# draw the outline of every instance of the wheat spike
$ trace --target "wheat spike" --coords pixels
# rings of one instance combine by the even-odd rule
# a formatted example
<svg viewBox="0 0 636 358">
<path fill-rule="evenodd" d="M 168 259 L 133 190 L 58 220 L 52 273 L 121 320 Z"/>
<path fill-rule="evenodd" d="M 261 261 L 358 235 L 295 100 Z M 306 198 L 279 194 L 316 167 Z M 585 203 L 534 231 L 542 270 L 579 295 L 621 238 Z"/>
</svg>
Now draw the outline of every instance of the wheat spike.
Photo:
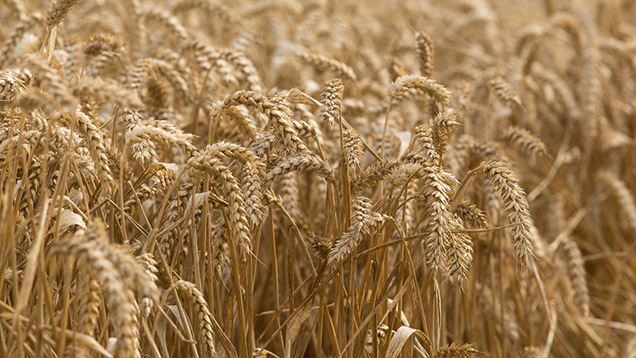
<svg viewBox="0 0 636 358">
<path fill-rule="evenodd" d="M 567 256 L 570 279 L 571 280 L 574 292 L 574 299 L 576 304 L 581 310 L 585 316 L 590 316 L 590 300 L 584 264 L 581 252 L 577 244 L 573 240 L 568 240 L 564 242 L 563 246 Z"/>
<path fill-rule="evenodd" d="M 57 0 L 52 6 L 52 8 L 47 12 L 46 21 L 48 26 L 52 27 L 56 26 L 61 23 L 63 19 L 67 16 L 70 11 L 80 0 Z"/>
<path fill-rule="evenodd" d="M 244 255 L 251 252 L 252 245 L 248 223 L 248 216 L 245 207 L 245 201 L 238 182 L 230 170 L 217 158 L 204 153 L 196 157 L 192 157 L 188 162 L 187 165 L 191 172 L 191 176 L 196 177 L 196 171 L 204 171 L 210 173 L 216 180 L 228 199 L 228 211 L 233 237 L 241 248 Z"/>
<path fill-rule="evenodd" d="M 490 80 L 489 84 L 496 97 L 502 102 L 510 107 L 521 106 L 521 100 L 519 96 L 510 85 L 508 82 L 501 77 L 496 77 Z"/>
<path fill-rule="evenodd" d="M 364 156 L 364 150 L 362 142 L 360 138 L 360 134 L 357 130 L 353 129 L 348 129 L 343 132 L 344 149 L 344 153 L 345 163 L 350 166 L 360 166 L 362 160 Z"/>
<path fill-rule="evenodd" d="M 337 78 L 325 83 L 324 88 L 321 94 L 321 101 L 322 105 L 321 110 L 321 119 L 328 122 L 331 127 L 335 123 L 339 123 L 342 115 L 341 111 L 344 89 L 343 81 Z"/>
<path fill-rule="evenodd" d="M 319 54 L 307 52 L 300 52 L 298 55 L 301 60 L 309 64 L 319 71 L 330 71 L 335 73 L 343 78 L 346 78 L 352 81 L 356 81 L 357 77 L 355 73 L 352 68 L 347 65 L 343 63 L 328 57 Z"/>
<path fill-rule="evenodd" d="M 196 308 L 197 316 L 199 323 L 199 330 L 206 347 L 208 356 L 211 357 L 216 357 L 216 351 L 214 338 L 214 334 L 212 326 L 212 315 L 208 308 L 208 305 L 202 293 L 198 290 L 194 284 L 183 280 L 178 280 L 174 285 L 177 290 L 184 293 L 188 298 L 192 300 Z"/>
<path fill-rule="evenodd" d="M 416 48 L 418 56 L 421 75 L 428 78 L 432 77 L 433 73 L 434 63 L 434 44 L 432 40 L 428 34 L 421 32 L 417 32 L 415 36 L 416 40 Z"/>
<path fill-rule="evenodd" d="M 617 177 L 614 173 L 608 171 L 604 171 L 598 174 L 598 180 L 604 185 L 608 186 L 617 201 L 622 212 L 626 219 L 625 221 L 632 233 L 636 233 L 636 204 L 630 191 L 622 180 Z"/>
<path fill-rule="evenodd" d="M 225 98 L 223 102 L 215 106 L 213 110 L 214 113 L 219 113 L 233 106 L 240 105 L 250 106 L 256 108 L 266 115 L 270 120 L 271 125 L 275 128 L 282 137 L 288 147 L 295 152 L 300 153 L 309 151 L 306 145 L 301 139 L 292 123 L 292 119 L 293 115 L 288 107 L 281 101 L 274 101 L 269 99 L 264 96 L 252 91 L 239 91 Z"/>
<path fill-rule="evenodd" d="M 425 167 L 424 184 L 425 187 L 424 192 L 428 199 L 428 212 L 431 219 L 427 229 L 426 248 L 427 248 L 426 257 L 427 263 L 433 271 L 447 271 L 447 266 L 448 245 L 451 241 L 456 239 L 452 237 L 452 223 L 453 219 L 450 214 L 449 195 L 452 189 L 445 177 L 446 173 L 440 167 Z"/>
<path fill-rule="evenodd" d="M 388 92 L 390 99 L 395 102 L 400 100 L 411 93 L 419 94 L 420 93 L 426 94 L 430 96 L 439 103 L 446 106 L 449 102 L 451 94 L 445 87 L 439 84 L 434 80 L 425 77 L 413 75 L 405 75 L 395 80 L 391 85 Z"/>
<path fill-rule="evenodd" d="M 502 136 L 502 138 L 510 143 L 523 152 L 530 154 L 536 157 L 547 155 L 547 151 L 543 142 L 529 131 L 525 129 L 513 126 L 507 129 Z"/>
<path fill-rule="evenodd" d="M 483 171 L 499 194 L 503 203 L 508 219 L 514 226 L 510 229 L 512 238 L 514 242 L 516 260 L 524 267 L 528 265 L 533 256 L 533 239 L 530 227 L 530 217 L 529 208 L 525 193 L 519 185 L 519 182 L 515 174 L 508 168 L 504 162 L 494 161 L 489 161 L 483 165 Z"/>
<path fill-rule="evenodd" d="M 335 242 L 327 255 L 327 266 L 333 270 L 338 268 L 342 262 L 348 258 L 361 242 L 364 237 L 374 235 L 381 227 L 385 221 L 386 217 L 378 213 L 371 210 L 371 204 L 369 200 L 363 197 L 359 197 L 354 199 L 352 204 L 353 212 L 352 224 L 342 236 Z"/>
<path fill-rule="evenodd" d="M 115 357 L 139 357 L 139 337 L 137 315 L 137 305 L 130 287 L 126 287 L 122 274 L 108 258 L 105 252 L 101 250 L 106 240 L 103 226 L 100 222 L 90 225 L 87 232 L 79 231 L 58 244 L 55 250 L 61 254 L 72 255 L 92 269 L 98 279 L 102 284 L 102 289 L 109 308 L 112 313 L 112 318 L 116 331 Z"/>
<path fill-rule="evenodd" d="M 287 158 L 279 163 L 266 174 L 265 181 L 265 186 L 269 185 L 277 178 L 287 173 L 297 171 L 314 171 L 324 178 L 329 181 L 335 181 L 334 175 L 323 160 L 316 156 L 312 155 L 304 155 L 302 156 L 298 156 Z"/>
<path fill-rule="evenodd" d="M 463 201 L 457 205 L 455 212 L 461 220 L 465 223 L 470 227 L 476 229 L 484 229 L 488 227 L 488 221 L 486 215 L 473 203 L 467 201 Z"/>
<path fill-rule="evenodd" d="M 461 344 L 457 344 L 454 342 L 439 348 L 435 353 L 434 358 L 466 358 L 478 352 L 477 350 L 473 348 L 472 344 L 467 344 L 465 343 Z"/>
</svg>

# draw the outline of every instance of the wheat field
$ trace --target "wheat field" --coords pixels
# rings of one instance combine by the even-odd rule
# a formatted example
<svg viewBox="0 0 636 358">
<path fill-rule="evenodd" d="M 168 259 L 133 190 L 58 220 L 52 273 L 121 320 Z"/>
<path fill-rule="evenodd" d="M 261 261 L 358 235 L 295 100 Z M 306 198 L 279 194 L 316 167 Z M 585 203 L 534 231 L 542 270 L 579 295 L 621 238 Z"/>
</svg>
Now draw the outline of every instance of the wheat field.
<svg viewBox="0 0 636 358">
<path fill-rule="evenodd" d="M 0 357 L 107 358 L 485 357 L 541 358 L 574 357 L 636 358 L 636 170 L 636 3 L 628 0 L 449 0 L 343 1 L 325 0 L 0 0 Z"/>
</svg>

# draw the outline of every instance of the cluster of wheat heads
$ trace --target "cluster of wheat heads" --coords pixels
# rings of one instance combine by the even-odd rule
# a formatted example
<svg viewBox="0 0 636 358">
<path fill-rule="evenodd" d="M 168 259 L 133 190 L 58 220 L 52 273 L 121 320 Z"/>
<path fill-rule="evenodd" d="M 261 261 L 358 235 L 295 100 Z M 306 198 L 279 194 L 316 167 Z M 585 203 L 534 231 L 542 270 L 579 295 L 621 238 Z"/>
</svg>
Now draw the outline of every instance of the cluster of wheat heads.
<svg viewBox="0 0 636 358">
<path fill-rule="evenodd" d="M 515 2 L 505 1 L 388 1 L 54 0 L 0 0 L 0 353 L 0 357 L 210 358 L 215 357 L 636 357 L 636 202 L 635 142 L 636 128 L 636 47 L 635 6 L 628 0 Z"/>
</svg>

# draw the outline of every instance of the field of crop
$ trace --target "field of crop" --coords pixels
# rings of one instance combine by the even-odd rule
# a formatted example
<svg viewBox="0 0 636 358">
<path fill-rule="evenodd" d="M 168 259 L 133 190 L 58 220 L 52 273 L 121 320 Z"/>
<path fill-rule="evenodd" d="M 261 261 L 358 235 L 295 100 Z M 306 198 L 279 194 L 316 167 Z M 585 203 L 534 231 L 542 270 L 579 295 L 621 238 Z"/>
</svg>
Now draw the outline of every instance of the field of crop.
<svg viewBox="0 0 636 358">
<path fill-rule="evenodd" d="M 206 358 L 389 357 L 636 358 L 636 80 L 636 2 L 627 0 L 382 0 L 0 0 L 0 357 L 93 358 Z"/>
</svg>

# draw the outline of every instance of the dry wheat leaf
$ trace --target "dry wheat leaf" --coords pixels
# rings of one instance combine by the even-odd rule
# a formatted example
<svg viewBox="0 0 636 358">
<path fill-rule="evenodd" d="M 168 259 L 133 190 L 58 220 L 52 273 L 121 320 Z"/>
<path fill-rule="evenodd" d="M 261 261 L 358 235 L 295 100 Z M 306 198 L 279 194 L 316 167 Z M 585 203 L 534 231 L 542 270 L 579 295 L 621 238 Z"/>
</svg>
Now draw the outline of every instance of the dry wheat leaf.
<svg viewBox="0 0 636 358">
<path fill-rule="evenodd" d="M 422 331 L 411 327 L 405 326 L 401 326 L 393 335 L 389 343 L 387 350 L 386 358 L 395 358 L 399 357 L 406 343 L 410 337 L 414 335 L 413 340 L 418 338 L 426 342 L 426 337 Z"/>
</svg>

